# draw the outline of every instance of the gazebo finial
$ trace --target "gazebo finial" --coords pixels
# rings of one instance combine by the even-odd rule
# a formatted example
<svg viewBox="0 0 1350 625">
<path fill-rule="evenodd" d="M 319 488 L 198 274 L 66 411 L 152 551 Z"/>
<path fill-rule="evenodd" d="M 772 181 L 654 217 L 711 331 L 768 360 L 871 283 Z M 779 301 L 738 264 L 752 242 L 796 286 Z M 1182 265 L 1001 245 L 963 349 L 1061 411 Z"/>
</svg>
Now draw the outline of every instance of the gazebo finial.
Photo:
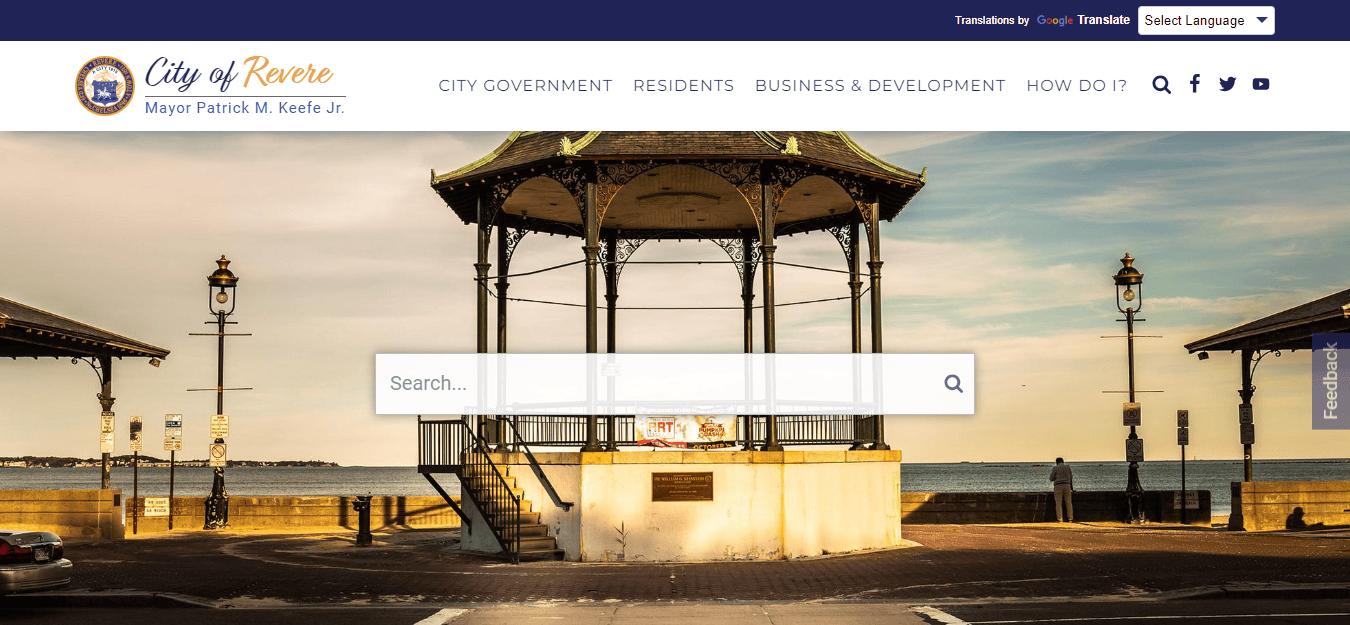
<svg viewBox="0 0 1350 625">
<path fill-rule="evenodd" d="M 565 136 L 563 136 L 560 141 L 561 150 L 556 154 L 559 156 L 573 156 L 577 155 L 577 151 L 573 146 L 569 139 Z"/>
</svg>

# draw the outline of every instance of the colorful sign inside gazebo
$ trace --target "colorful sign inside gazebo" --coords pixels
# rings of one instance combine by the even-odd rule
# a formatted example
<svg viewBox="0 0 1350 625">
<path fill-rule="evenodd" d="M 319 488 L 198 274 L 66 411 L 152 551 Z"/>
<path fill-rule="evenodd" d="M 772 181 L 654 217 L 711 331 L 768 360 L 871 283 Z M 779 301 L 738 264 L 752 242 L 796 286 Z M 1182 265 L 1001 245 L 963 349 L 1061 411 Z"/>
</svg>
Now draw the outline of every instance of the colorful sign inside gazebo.
<svg viewBox="0 0 1350 625">
<path fill-rule="evenodd" d="M 697 449 L 714 449 L 730 447 L 737 443 L 737 419 L 735 415 L 637 415 L 635 419 L 638 436 L 637 444 L 645 446 Z"/>
</svg>

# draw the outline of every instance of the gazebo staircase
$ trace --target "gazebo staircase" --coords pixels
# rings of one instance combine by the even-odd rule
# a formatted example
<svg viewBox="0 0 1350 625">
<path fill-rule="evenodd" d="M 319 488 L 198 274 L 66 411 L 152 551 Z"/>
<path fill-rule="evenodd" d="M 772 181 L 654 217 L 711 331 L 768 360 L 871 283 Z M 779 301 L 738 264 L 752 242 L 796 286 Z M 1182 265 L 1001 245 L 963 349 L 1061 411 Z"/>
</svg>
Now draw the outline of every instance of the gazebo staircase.
<svg viewBox="0 0 1350 625">
<path fill-rule="evenodd" d="M 541 520 L 541 516 L 511 473 L 510 468 L 494 461 L 489 442 L 477 432 L 466 419 L 436 420 L 431 421 L 419 419 L 419 471 L 460 517 L 464 525 L 472 531 L 490 530 L 501 550 L 501 555 L 516 563 L 522 560 L 562 560 L 564 553 Z M 526 457 L 557 505 L 569 510 L 571 504 L 560 500 L 529 449 L 522 448 Z M 460 480 L 461 502 L 457 503 L 436 480 L 435 474 L 455 474 Z M 470 501 L 482 516 L 477 525 L 486 520 L 486 528 L 477 526 L 461 506 L 463 500 Z"/>
</svg>

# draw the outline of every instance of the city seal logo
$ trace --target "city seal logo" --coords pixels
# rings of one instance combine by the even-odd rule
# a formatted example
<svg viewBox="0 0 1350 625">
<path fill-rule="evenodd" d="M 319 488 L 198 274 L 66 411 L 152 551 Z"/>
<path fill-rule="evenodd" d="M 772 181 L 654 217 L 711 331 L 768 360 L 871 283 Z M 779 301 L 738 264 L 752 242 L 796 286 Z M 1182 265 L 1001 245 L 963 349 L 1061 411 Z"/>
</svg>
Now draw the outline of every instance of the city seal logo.
<svg viewBox="0 0 1350 625">
<path fill-rule="evenodd" d="M 103 56 L 92 59 L 84 64 L 78 73 L 75 86 L 77 98 L 85 109 L 97 115 L 106 116 L 115 114 L 127 107 L 133 96 L 135 88 L 135 81 L 129 66 L 114 57 Z"/>
</svg>

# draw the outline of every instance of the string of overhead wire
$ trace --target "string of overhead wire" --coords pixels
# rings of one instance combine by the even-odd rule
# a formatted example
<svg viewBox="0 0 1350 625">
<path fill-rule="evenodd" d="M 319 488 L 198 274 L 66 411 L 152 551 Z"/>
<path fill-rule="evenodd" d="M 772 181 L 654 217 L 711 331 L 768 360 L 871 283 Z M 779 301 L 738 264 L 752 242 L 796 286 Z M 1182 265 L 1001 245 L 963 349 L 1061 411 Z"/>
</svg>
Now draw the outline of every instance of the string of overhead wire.
<svg viewBox="0 0 1350 625">
<path fill-rule="evenodd" d="M 749 264 L 744 261 L 726 260 L 675 260 L 673 261 L 605 261 L 601 264 L 613 265 L 618 264 L 641 264 L 664 265 L 687 264 L 727 264 L 742 265 Z M 745 306 L 619 306 L 615 310 L 661 310 L 665 311 L 686 310 L 745 310 Z M 475 281 L 491 281 L 506 278 L 530 276 L 587 262 L 583 259 L 530 271 L 479 278 L 475 277 Z M 856 299 L 860 298 L 870 290 L 870 286 L 860 291 L 856 298 L 851 295 L 798 301 L 775 304 L 775 308 L 791 306 Z M 505 297 L 506 301 L 570 307 L 584 307 L 587 305 L 577 303 L 514 297 Z M 851 271 L 802 264 L 774 261 L 777 265 L 837 273 L 851 274 Z M 502 299 L 494 286 L 487 291 L 495 298 Z M 749 307 L 753 309 L 764 309 L 762 304 Z M 753 263 L 763 264 L 761 259 Z"/>
<path fill-rule="evenodd" d="M 679 260 L 675 261 L 604 261 L 599 264 L 611 265 L 646 264 L 658 265 L 689 264 L 699 265 L 708 264 L 726 264 L 741 265 L 750 264 L 743 261 L 725 260 Z M 475 281 L 490 281 L 505 278 L 510 278 L 534 275 L 587 262 L 583 259 L 527 272 L 490 276 L 480 278 L 474 277 Z M 775 265 L 829 272 L 847 274 L 851 274 L 851 271 L 832 268 L 778 261 L 774 261 Z M 752 263 L 756 265 L 763 264 L 761 259 Z"/>
<path fill-rule="evenodd" d="M 745 306 L 616 306 L 615 310 L 656 310 L 663 311 L 686 310 L 745 310 Z M 551 305 L 569 307 L 584 307 L 587 305 L 578 303 L 511 297 L 505 297 L 506 301 Z M 775 308 L 799 305 L 856 299 L 850 295 L 830 298 L 824 298 L 781 303 L 776 303 Z M 501 298 L 494 287 L 488 291 L 495 298 Z M 859 292 L 858 299 L 870 290 L 870 286 Z M 752 305 L 750 309 L 763 309 L 764 305 Z"/>
</svg>

